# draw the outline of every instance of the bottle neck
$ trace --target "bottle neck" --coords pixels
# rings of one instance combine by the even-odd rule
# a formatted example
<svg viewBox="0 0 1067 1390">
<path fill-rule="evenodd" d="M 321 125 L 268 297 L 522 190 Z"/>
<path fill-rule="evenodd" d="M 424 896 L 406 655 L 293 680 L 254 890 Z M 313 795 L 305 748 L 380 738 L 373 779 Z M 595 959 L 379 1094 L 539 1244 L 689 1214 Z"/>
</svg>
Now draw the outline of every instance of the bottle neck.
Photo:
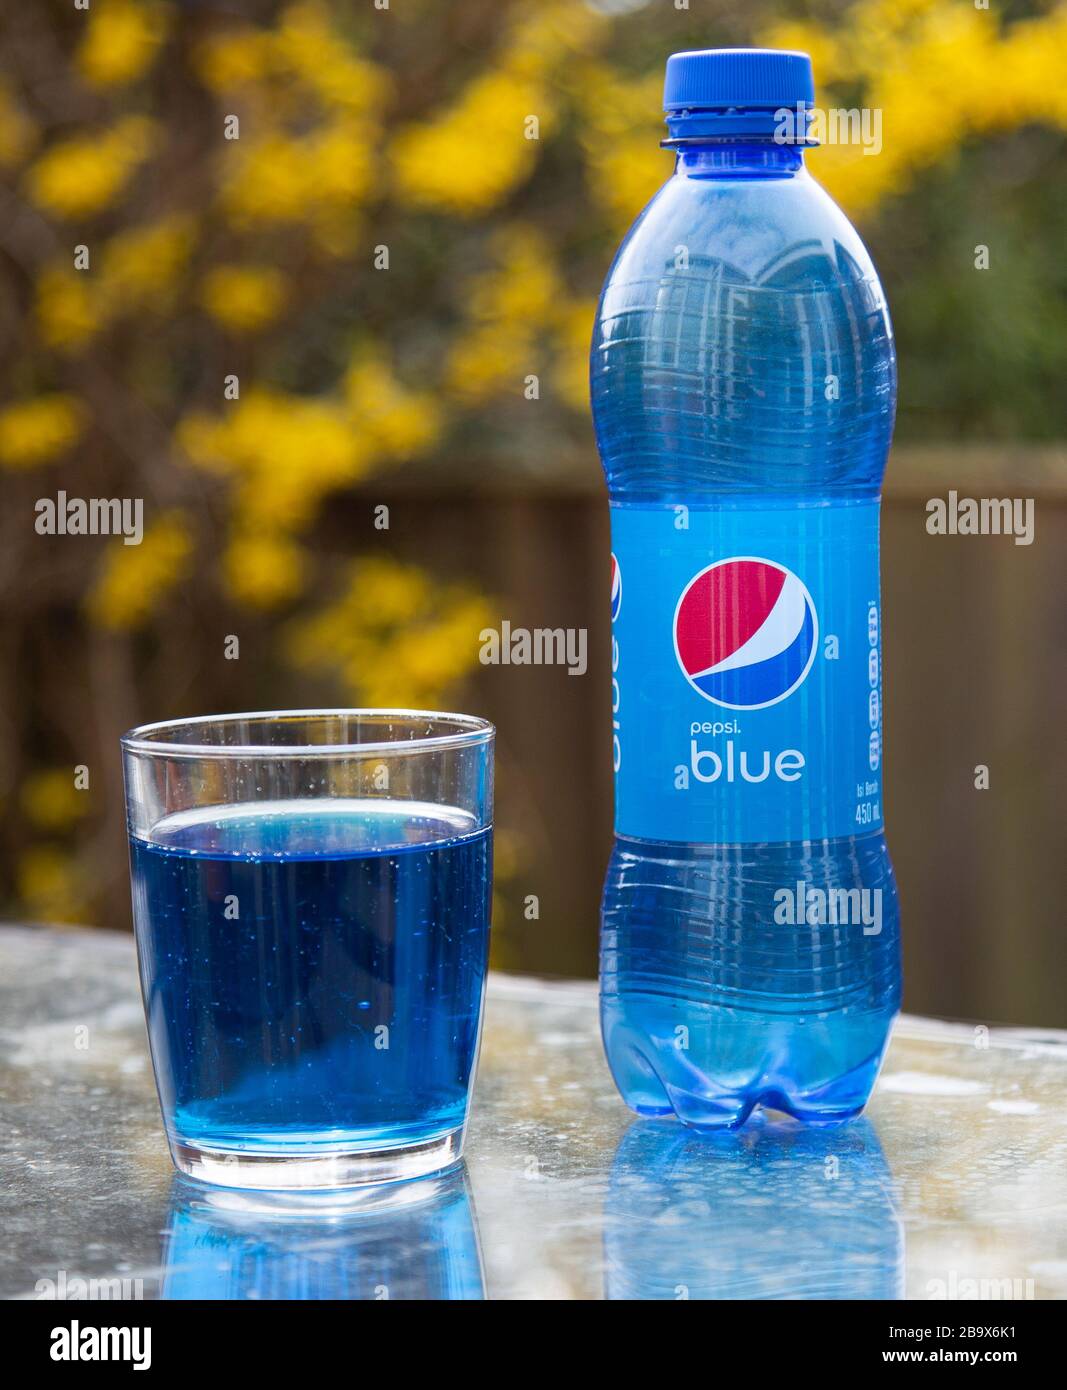
<svg viewBox="0 0 1067 1390">
<path fill-rule="evenodd" d="M 803 171 L 803 147 L 790 144 L 782 144 L 769 139 L 696 141 L 677 148 L 675 176 L 695 178 L 790 178 Z"/>
</svg>

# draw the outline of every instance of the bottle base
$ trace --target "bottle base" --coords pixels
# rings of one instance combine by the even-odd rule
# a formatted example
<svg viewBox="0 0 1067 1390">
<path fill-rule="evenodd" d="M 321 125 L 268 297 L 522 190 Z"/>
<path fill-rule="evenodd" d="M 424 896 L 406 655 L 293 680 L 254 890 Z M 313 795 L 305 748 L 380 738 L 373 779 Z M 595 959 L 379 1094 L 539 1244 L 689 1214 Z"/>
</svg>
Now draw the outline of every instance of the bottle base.
<svg viewBox="0 0 1067 1390">
<path fill-rule="evenodd" d="M 605 1048 L 616 1084 L 629 1108 L 645 1117 L 673 1116 L 695 1130 L 732 1130 L 741 1127 L 758 1107 L 787 1114 L 809 1126 L 832 1127 L 846 1123 L 861 1114 L 872 1092 L 886 1049 L 895 1012 L 829 1013 L 821 1017 L 788 1017 L 724 1009 L 688 1011 L 688 1022 L 679 1025 L 667 1000 L 626 998 L 602 1002 L 602 1026 Z"/>
<path fill-rule="evenodd" d="M 764 1093 L 752 1099 L 736 1097 L 713 1109 L 693 1105 L 688 1097 L 677 1104 L 653 1108 L 633 1102 L 624 1093 L 623 1098 L 634 1113 L 643 1118 L 678 1120 L 689 1129 L 700 1132 L 733 1132 L 746 1126 L 758 1111 L 784 1114 L 813 1128 L 833 1129 L 848 1123 L 863 1114 L 866 1102 L 853 1108 L 822 1110 L 802 1108 L 773 1093 Z"/>
</svg>

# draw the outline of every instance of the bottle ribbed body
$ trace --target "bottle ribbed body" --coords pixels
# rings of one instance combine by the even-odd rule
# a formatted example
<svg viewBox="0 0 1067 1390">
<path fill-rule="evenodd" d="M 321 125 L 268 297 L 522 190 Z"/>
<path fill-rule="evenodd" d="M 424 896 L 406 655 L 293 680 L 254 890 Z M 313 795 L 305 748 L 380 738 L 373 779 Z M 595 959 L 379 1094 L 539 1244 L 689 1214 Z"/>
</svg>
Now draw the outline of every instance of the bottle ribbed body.
<svg viewBox="0 0 1067 1390">
<path fill-rule="evenodd" d="M 799 153 L 741 146 L 682 156 L 678 171 L 634 225 L 609 272 L 598 311 L 591 357 L 591 388 L 598 444 L 612 502 L 618 618 L 614 654 L 618 832 L 604 890 L 601 952 L 602 1020 L 609 1061 L 624 1097 L 639 1113 L 675 1113 L 694 1126 L 736 1124 L 761 1102 L 815 1121 L 839 1121 L 863 1108 L 900 1002 L 899 917 L 893 873 L 881 827 L 881 664 L 876 505 L 893 425 L 896 377 L 892 334 L 884 296 L 870 258 L 846 218 L 803 170 Z M 643 595 L 661 585 L 665 625 L 678 583 L 656 576 L 673 562 L 674 547 L 690 547 L 694 574 L 726 564 L 717 591 L 735 606 L 726 616 L 713 607 L 710 640 L 686 627 L 686 602 L 701 622 L 700 597 L 679 597 L 672 641 L 644 635 L 656 611 Z M 693 738 L 691 769 L 664 749 L 664 808 L 661 818 L 634 769 L 650 762 L 671 720 L 696 725 L 719 732 L 703 747 Z M 804 762 L 803 776 L 757 786 L 760 750 L 786 727 Z M 772 684 L 805 639 L 808 665 L 795 688 Z M 776 631 L 791 633 L 789 603 L 802 617 L 789 653 L 772 648 Z M 744 693 L 749 672 L 773 687 L 768 703 Z M 733 838 L 711 840 L 705 827 L 722 825 Z M 750 620 L 752 605 L 765 600 L 766 620 Z M 744 750 L 750 761 L 737 777 L 732 759 Z M 653 537 L 638 554 L 633 536 Z M 862 755 L 862 776 L 848 771 Z"/>
</svg>

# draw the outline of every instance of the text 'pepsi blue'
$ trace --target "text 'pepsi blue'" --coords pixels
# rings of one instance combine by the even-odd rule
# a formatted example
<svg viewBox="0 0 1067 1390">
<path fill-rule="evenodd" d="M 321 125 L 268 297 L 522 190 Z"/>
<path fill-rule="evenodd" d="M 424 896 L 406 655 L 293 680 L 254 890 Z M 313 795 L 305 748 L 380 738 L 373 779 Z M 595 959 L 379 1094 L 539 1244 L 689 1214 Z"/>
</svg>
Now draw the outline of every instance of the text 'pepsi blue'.
<svg viewBox="0 0 1067 1390">
<path fill-rule="evenodd" d="M 626 1102 L 641 1115 L 671 1114 L 696 1127 L 738 1126 L 759 1103 L 816 1123 L 840 1123 L 863 1109 L 874 1083 L 900 999 L 899 920 L 895 882 L 883 834 L 881 618 L 878 551 L 879 495 L 894 419 L 896 379 L 891 325 L 877 273 L 854 228 L 805 170 L 803 152 L 815 90 L 808 56 L 764 49 L 674 54 L 667 63 L 665 106 L 676 171 L 635 223 L 615 258 L 600 300 L 590 360 L 594 422 L 612 503 L 612 711 L 617 835 L 604 892 L 601 943 L 601 1025 L 610 1065 Z"/>
</svg>

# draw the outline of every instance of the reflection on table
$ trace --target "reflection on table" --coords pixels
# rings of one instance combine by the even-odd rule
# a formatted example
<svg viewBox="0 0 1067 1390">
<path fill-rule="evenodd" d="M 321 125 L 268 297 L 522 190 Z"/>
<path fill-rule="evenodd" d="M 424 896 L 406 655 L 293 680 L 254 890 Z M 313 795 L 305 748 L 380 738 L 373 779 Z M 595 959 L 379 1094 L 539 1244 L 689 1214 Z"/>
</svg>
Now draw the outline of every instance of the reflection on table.
<svg viewBox="0 0 1067 1390">
<path fill-rule="evenodd" d="M 162 1298 L 178 1300 L 479 1300 L 485 1297 L 481 1255 L 466 1169 L 461 1167 L 438 1177 L 355 1190 L 348 1194 L 253 1193 L 211 1188 L 178 1177 L 173 1186 L 163 1252 Z"/>
<path fill-rule="evenodd" d="M 807 1128 L 792 1122 L 761 1119 L 740 1132 L 700 1136 L 667 1121 L 638 1121 L 626 1131 L 615 1154 L 605 1212 L 605 1294 L 613 1299 L 900 1299 L 904 1289 L 904 1239 L 890 1171 L 872 1125 L 865 1119 L 834 1130 Z"/>
</svg>

